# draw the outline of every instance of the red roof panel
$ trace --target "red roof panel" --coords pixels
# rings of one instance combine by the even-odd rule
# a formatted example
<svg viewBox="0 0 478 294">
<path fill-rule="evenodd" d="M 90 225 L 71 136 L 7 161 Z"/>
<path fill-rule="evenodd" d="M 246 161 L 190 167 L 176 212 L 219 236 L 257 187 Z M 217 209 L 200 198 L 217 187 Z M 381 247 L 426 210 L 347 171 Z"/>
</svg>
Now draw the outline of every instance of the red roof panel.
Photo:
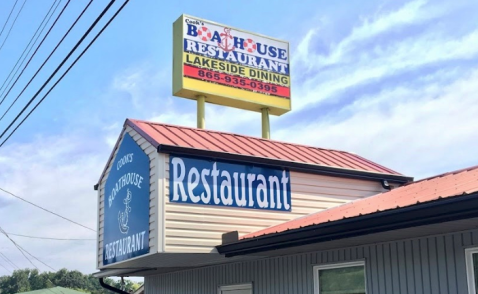
<svg viewBox="0 0 478 294">
<path fill-rule="evenodd" d="M 444 174 L 410 183 L 390 191 L 378 194 L 374 196 L 350 202 L 346 204 L 323 211 L 312 214 L 274 226 L 243 236 L 243 238 L 248 238 L 285 231 L 287 230 L 334 221 L 346 218 L 356 217 L 361 215 L 370 214 L 379 211 L 390 210 L 410 206 L 443 198 L 454 197 L 475 192 L 478 192 L 478 165 L 470 168 Z"/>
<path fill-rule="evenodd" d="M 153 146 L 166 145 L 191 148 L 226 153 L 273 159 L 325 166 L 392 175 L 401 175 L 401 174 L 351 153 L 296 144 L 288 143 L 241 135 L 215 131 L 191 128 L 131 119 L 127 119 L 125 124 L 130 126 L 144 136 Z"/>
</svg>

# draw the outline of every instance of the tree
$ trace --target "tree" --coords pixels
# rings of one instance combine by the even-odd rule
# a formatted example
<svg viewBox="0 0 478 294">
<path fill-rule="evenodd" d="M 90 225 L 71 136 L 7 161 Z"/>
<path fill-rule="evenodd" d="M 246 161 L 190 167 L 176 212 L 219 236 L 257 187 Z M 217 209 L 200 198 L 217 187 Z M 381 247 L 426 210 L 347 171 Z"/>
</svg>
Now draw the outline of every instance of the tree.
<svg viewBox="0 0 478 294">
<path fill-rule="evenodd" d="M 23 270 L 15 270 L 10 277 L 6 279 L 2 279 L 2 284 L 0 285 L 0 289 L 2 289 L 2 294 L 4 293 L 8 294 L 9 293 L 14 293 L 30 291 L 30 284 L 29 279 L 30 271 L 29 269 L 25 269 Z"/>
<path fill-rule="evenodd" d="M 36 269 L 30 271 L 29 278 L 30 288 L 33 289 L 40 289 L 47 288 L 48 284 L 47 285 L 47 280 L 45 276 L 46 275 L 40 275 L 38 270 Z"/>
<path fill-rule="evenodd" d="M 45 272 L 39 273 L 38 270 L 23 269 L 21 270 L 15 270 L 11 276 L 0 276 L 0 294 L 11 294 L 28 291 L 50 288 L 57 286 L 73 289 L 86 293 L 97 294 L 115 294 L 105 289 L 99 284 L 99 280 L 91 275 L 85 275 L 78 271 L 69 271 L 66 269 L 62 269 L 56 272 Z M 125 291 L 132 292 L 139 288 L 141 284 L 125 279 Z M 104 282 L 117 288 L 121 288 L 121 282 L 108 278 L 106 278 Z"/>
</svg>

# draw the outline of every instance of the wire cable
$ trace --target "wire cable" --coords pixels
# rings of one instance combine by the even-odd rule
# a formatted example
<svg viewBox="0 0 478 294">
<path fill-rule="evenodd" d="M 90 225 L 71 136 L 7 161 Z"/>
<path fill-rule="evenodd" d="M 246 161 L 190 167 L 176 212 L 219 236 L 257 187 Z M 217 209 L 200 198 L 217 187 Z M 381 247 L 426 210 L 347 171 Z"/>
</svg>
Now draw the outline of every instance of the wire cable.
<svg viewBox="0 0 478 294">
<path fill-rule="evenodd" d="M 33 80 L 38 74 L 56 51 L 57 49 L 68 35 L 91 4 L 94 0 L 90 0 L 90 1 L 80 14 L 75 21 L 70 27 L 68 31 L 67 31 L 59 42 L 53 50 L 32 77 L 15 99 L 10 105 L 3 115 L 0 118 L 0 122 L 14 105 L 27 88 Z"/>
<path fill-rule="evenodd" d="M 54 271 L 56 271 L 56 269 L 55 269 L 39 259 L 35 256 L 30 253 L 22 247 L 17 243 L 11 239 L 7 233 L 0 227 L 0 231 L 20 250 L 25 257 L 27 257 L 23 254 L 23 250 L 25 252 L 36 260 Z M 27 258 L 34 267 L 39 270 L 38 267 L 35 266 L 31 260 Z"/>
<path fill-rule="evenodd" d="M 1 88 L 0 86 L 0 90 L 4 88 L 5 84 L 10 77 L 28 48 L 40 29 L 48 16 L 53 8 L 55 4 L 58 0 L 55 0 L 55 2 L 53 2 L 45 16 L 33 35 L 30 39 L 29 43 L 27 45 L 24 49 L 21 55 L 18 59 L 13 67 L 7 77 L 3 82 Z"/>
<path fill-rule="evenodd" d="M 16 0 L 13 7 L 12 8 L 9 14 L 7 19 L 4 24 L 1 31 L 0 32 L 0 38 L 1 36 L 2 35 L 5 28 L 14 10 L 18 2 L 18 0 Z"/>
<path fill-rule="evenodd" d="M 1 266 L 7 271 L 11 273 L 12 273 L 12 271 L 8 269 L 2 264 L 0 262 L 0 266 Z"/>
<path fill-rule="evenodd" d="M 39 270 L 31 261 L 23 252 L 23 251 L 25 252 L 32 257 L 42 264 L 56 272 L 56 270 L 52 267 L 42 261 L 30 253 L 13 240 L 12 240 L 6 232 L 0 226 L 0 232 L 4 234 L 22 253 L 30 262 L 35 268 Z"/>
<path fill-rule="evenodd" d="M 4 260 L 6 260 L 14 269 L 17 268 L 15 269 L 20 269 L 16 264 L 11 261 L 8 257 L 1 252 L 0 253 L 0 254 Z"/>
<path fill-rule="evenodd" d="M 11 236 L 15 236 L 28 238 L 39 239 L 51 240 L 70 241 L 82 241 L 86 240 L 91 241 L 95 241 L 96 239 L 75 238 L 54 238 L 48 237 L 32 236 L 19 234 L 9 233 L 11 232 L 7 233 Z"/>
<path fill-rule="evenodd" d="M 38 267 L 32 262 L 30 258 L 29 258 L 24 254 L 26 253 L 35 259 L 39 262 L 56 272 L 57 270 L 45 263 L 30 253 L 22 247 L 9 237 L 8 233 L 6 233 L 0 226 L 0 232 L 4 234 L 15 246 L 22 254 L 33 266 L 33 267 L 39 271 L 40 271 Z M 51 290 L 51 289 L 48 288 L 46 289 L 55 294 L 57 294 Z M 53 282 L 52 282 L 48 279 L 51 283 L 55 286 Z"/>
<path fill-rule="evenodd" d="M 22 11 L 24 6 L 26 2 L 26 0 L 24 0 L 24 1 L 21 7 L 12 24 L 12 25 L 9 30 L 6 37 L 5 38 L 1 46 L 0 47 L 0 52 L 1 50 L 2 49 L 10 34 L 12 29 L 14 26 L 18 17 Z"/>
<path fill-rule="evenodd" d="M 93 229 L 83 225 L 79 223 L 67 218 L 49 210 L 42 207 L 29 201 L 6 190 L 2 188 L 0 188 L 0 190 L 8 194 L 34 206 L 45 211 L 63 219 L 82 227 L 92 231 L 95 232 L 97 231 Z"/>
<path fill-rule="evenodd" d="M 6 82 L 10 79 L 8 83 L 0 96 L 3 96 L 6 90 L 22 65 L 27 57 L 30 53 L 33 48 L 33 46 L 37 41 L 40 36 L 56 10 L 60 3 L 59 1 L 57 5 L 49 17 L 48 16 L 53 8 L 56 0 L 52 5 L 40 24 L 32 37 L 19 58 L 18 59 L 0 88 L 0 90 L 5 86 Z M 0 106 L 1 105 L 12 88 L 23 72 L 26 66 L 25 66 L 15 82 L 10 88 L 8 92 L 0 102 Z M 44 22 L 45 24 L 36 38 L 31 47 L 30 45 L 40 29 Z M 19 66 L 13 75 L 12 74 L 20 61 L 22 60 Z M 31 59 L 35 54 L 39 47 L 37 49 L 32 56 L 29 61 L 31 61 Z M 47 18 L 49 19 L 45 22 Z M 29 46 L 30 48 L 28 51 Z M 28 50 L 26 54 L 25 53 Z"/>
<path fill-rule="evenodd" d="M 50 76 L 47 80 L 35 94 L 23 108 L 20 112 L 3 132 L 0 136 L 0 140 L 5 134 L 20 117 L 23 113 L 36 98 L 47 85 L 65 63 L 88 35 L 104 15 L 110 8 L 115 1 L 116 0 L 111 0 L 110 2 L 92 24 L 87 31 L 63 60 L 60 64 Z M 31 113 L 31 111 L 27 116 L 3 142 L 0 146 L 1 147 Z M 71 65 L 60 79 L 61 80 L 66 73 L 71 69 Z M 106 25 L 100 32 L 100 33 L 108 26 L 111 20 Z M 57 82 L 50 90 L 47 94 L 56 86 Z M 119 11 L 121 11 L 125 4 L 122 5 Z M 117 14 L 113 15 L 113 19 L 115 18 Z M 85 52 L 84 50 L 80 56 L 82 56 Z M 78 59 L 78 57 L 73 64 L 74 65 Z M 33 110 L 39 105 L 38 103 Z M 124 3 L 130 2 L 128 0 Z M 98 34 L 94 40 L 99 36 Z M 87 48 L 92 44 L 91 42 Z M 45 95 L 41 101 L 46 97 Z"/>
<path fill-rule="evenodd" d="M 38 270 L 39 270 L 37 266 L 26 256 L 23 250 L 22 250 L 20 245 L 19 245 L 9 237 L 7 233 L 0 227 L 0 232 L 4 234 L 15 246 L 22 254 L 33 266 L 35 268 Z"/>
</svg>

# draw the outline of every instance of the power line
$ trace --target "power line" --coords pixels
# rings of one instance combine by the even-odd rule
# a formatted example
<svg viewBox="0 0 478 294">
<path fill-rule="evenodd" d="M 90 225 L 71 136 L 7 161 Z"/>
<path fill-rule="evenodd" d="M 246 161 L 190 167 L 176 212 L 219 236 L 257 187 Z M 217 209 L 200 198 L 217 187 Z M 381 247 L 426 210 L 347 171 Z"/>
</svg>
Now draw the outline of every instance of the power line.
<svg viewBox="0 0 478 294">
<path fill-rule="evenodd" d="M 3 189 L 4 188 L 0 188 L 0 190 L 14 197 L 32 205 L 36 207 L 52 214 L 63 219 L 82 227 L 92 231 L 95 232 L 97 231 L 81 224 L 65 217 L 58 214 L 42 207 L 27 200 L 8 191 Z"/>
<path fill-rule="evenodd" d="M 9 85 L 17 73 L 23 63 L 31 51 L 34 45 L 38 39 L 56 10 L 61 2 L 58 2 L 58 4 L 50 15 L 50 11 L 51 12 L 57 0 L 55 0 L 46 14 L 38 27 L 25 48 L 13 67 L 5 80 L 0 88 L 0 90 L 3 89 L 7 81 L 11 78 L 10 82 L 6 86 L 0 97 L 4 94 Z M 5 99 L 6 94 L 0 102 L 0 106 Z M 22 61 L 19 67 L 17 68 L 17 64 L 18 65 L 21 59 Z M 33 43 L 31 42 L 35 39 L 35 41 Z M 39 35 L 34 39 L 37 34 Z M 43 29 L 40 30 L 43 25 Z M 28 51 L 25 56 L 25 52 Z M 14 71 L 16 72 L 12 75 L 12 74 Z M 15 69 L 16 68 L 18 69 L 15 71 Z M 30 43 L 32 46 L 30 47 Z M 28 50 L 29 47 L 31 48 Z"/>
<path fill-rule="evenodd" d="M 38 27 L 35 32 L 30 39 L 30 40 L 20 56 L 11 70 L 7 77 L 2 84 L 2 85 L 0 88 L 0 90 L 3 89 L 6 83 L 11 76 L 13 72 L 29 47 L 35 37 L 45 21 L 53 8 L 55 4 L 58 0 L 55 0 L 55 2 L 53 2 L 48 11 L 44 17 L 42 21 Z M 1 101 L 0 103 L 1 105 Z"/>
<path fill-rule="evenodd" d="M 23 254 L 23 251 L 35 259 L 39 262 L 46 266 L 54 271 L 56 271 L 55 269 L 42 261 L 35 256 L 30 253 L 14 241 L 10 238 L 8 234 L 0 227 L 0 232 L 1 232 L 15 245 L 30 262 L 35 268 L 39 270 L 33 263 L 30 259 Z"/>
<path fill-rule="evenodd" d="M 39 239 L 53 240 L 70 241 L 82 241 L 86 240 L 91 241 L 97 240 L 95 239 L 75 238 L 58 238 L 46 237 L 34 236 L 24 235 L 20 234 L 8 233 L 11 236 L 15 236 L 28 238 Z"/>
<path fill-rule="evenodd" d="M 18 17 L 22 11 L 24 6 L 26 2 L 26 0 L 24 0 L 23 4 L 22 5 L 13 22 L 12 25 L 9 30 L 6 37 L 5 38 L 1 46 L 0 47 L 0 52 L 3 47 L 10 34 L 11 31 L 15 24 Z"/>
<path fill-rule="evenodd" d="M 12 262 L 8 257 L 1 252 L 0 253 L 0 254 L 5 261 L 7 261 L 7 263 L 9 263 L 14 269 L 17 268 L 15 269 L 20 269 L 17 265 Z"/>
<path fill-rule="evenodd" d="M 0 32 L 0 38 L 1 36 L 2 35 L 5 28 L 14 10 L 18 2 L 18 0 L 16 0 L 13 7 L 12 8 L 9 14 L 7 19 L 4 24 L 1 31 Z"/>
<path fill-rule="evenodd" d="M 122 10 L 130 0 L 126 0 L 123 4 L 113 16 L 100 31 L 94 38 L 69 67 L 57 81 L 42 98 L 14 129 L 8 136 L 0 145 L 1 148 L 32 113 L 44 100 L 49 94 L 84 54 L 104 31 Z M 10 124 L 7 128 L 0 136 L 1 139 L 4 135 L 33 101 L 37 97 L 40 92 L 53 77 L 59 69 L 66 61 L 67 59 L 76 48 L 77 46 L 75 47 L 66 58 L 49 78 L 37 93 L 33 96 L 29 102 L 15 118 Z M 89 33 L 94 25 L 86 32 Z M 101 14 L 97 21 L 103 16 Z"/>
<path fill-rule="evenodd" d="M 66 32 L 62 38 L 39 68 L 32 77 L 15 99 L 10 105 L 3 115 L 0 118 L 0 122 L 10 110 L 24 92 L 33 80 L 41 70 L 51 57 L 56 51 L 57 49 L 80 19 L 91 4 L 93 0 L 90 0 L 90 1 L 80 14 L 75 21 L 70 27 L 68 31 Z"/>
<path fill-rule="evenodd" d="M 40 93 L 47 85 L 60 69 L 66 62 L 87 36 L 113 4 L 115 0 L 111 0 L 107 6 L 106 6 L 102 12 L 96 19 L 86 32 L 84 33 L 82 37 L 70 51 L 60 64 L 50 76 L 47 80 L 35 94 L 23 108 L 20 112 L 9 125 L 0 136 L 1 139 L 5 134 L 12 126 L 29 106 Z M 14 134 L 12 132 L 10 135 Z"/>
<path fill-rule="evenodd" d="M 38 270 L 39 270 L 37 266 L 27 257 L 21 248 L 21 246 L 19 245 L 9 237 L 7 233 L 0 227 L 0 232 L 4 234 L 15 246 L 22 254 L 32 265 L 32 266 Z"/>
<path fill-rule="evenodd" d="M 0 232 L 4 234 L 15 246 L 22 254 L 32 265 L 33 267 L 39 271 L 39 268 L 26 256 L 24 252 L 25 252 L 35 259 L 39 262 L 56 272 L 56 270 L 42 261 L 36 257 L 34 256 L 18 244 L 9 237 L 8 233 L 6 233 L 0 226 Z M 51 292 L 55 294 L 51 289 L 47 289 Z M 54 285 L 53 282 L 52 282 L 48 279 L 53 285 Z"/>
<path fill-rule="evenodd" d="M 8 269 L 2 264 L 0 262 L 0 266 L 1 266 L 6 270 L 11 273 L 12 271 Z"/>
</svg>

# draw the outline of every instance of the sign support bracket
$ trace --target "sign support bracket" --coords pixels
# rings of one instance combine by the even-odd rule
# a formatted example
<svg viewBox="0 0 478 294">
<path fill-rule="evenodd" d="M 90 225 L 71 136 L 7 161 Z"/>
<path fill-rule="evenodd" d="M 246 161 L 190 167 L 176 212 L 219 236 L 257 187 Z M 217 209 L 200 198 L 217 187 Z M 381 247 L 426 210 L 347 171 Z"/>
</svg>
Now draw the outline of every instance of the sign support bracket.
<svg viewBox="0 0 478 294">
<path fill-rule="evenodd" d="M 266 139 L 270 139 L 270 131 L 269 112 L 269 108 L 263 108 L 261 109 L 262 119 L 262 138 Z"/>
<path fill-rule="evenodd" d="M 196 96 L 197 100 L 197 128 L 200 129 L 205 129 L 205 106 L 206 96 L 202 95 L 198 95 Z"/>
</svg>

